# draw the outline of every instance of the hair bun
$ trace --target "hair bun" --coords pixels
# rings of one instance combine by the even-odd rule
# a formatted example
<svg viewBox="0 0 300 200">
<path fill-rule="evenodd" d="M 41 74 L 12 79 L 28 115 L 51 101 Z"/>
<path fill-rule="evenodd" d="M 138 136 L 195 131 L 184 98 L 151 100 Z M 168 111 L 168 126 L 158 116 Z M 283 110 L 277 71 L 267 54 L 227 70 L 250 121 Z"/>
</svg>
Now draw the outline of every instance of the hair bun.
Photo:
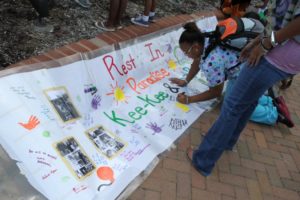
<svg viewBox="0 0 300 200">
<path fill-rule="evenodd" d="M 183 27 L 186 31 L 193 32 L 200 32 L 200 31 L 195 22 L 188 22 L 190 23 L 186 23 Z"/>
</svg>

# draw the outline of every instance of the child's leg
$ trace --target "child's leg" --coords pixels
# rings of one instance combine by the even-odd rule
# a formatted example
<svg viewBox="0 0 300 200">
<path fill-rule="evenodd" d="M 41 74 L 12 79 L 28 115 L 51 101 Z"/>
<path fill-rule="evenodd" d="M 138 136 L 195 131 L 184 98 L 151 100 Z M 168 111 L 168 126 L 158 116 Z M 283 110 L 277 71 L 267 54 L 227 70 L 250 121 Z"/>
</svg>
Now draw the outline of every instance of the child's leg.
<svg viewBox="0 0 300 200">
<path fill-rule="evenodd" d="M 153 0 L 145 0 L 144 17 L 145 16 L 149 16 L 149 15 L 152 5 Z"/>
<path fill-rule="evenodd" d="M 108 27 L 113 27 L 115 22 L 116 22 L 117 16 L 119 12 L 120 4 L 120 0 L 110 0 L 110 6 L 109 17 L 105 24 Z"/>
<path fill-rule="evenodd" d="M 156 20 L 154 20 L 156 5 L 156 0 L 152 0 L 152 4 L 150 10 L 149 17 L 149 21 L 153 22 Z"/>
<path fill-rule="evenodd" d="M 128 0 L 119 0 L 120 4 L 119 3 L 119 8 L 117 14 L 115 22 L 114 20 L 114 25 L 117 26 L 115 25 L 120 25 L 121 23 L 121 19 L 126 9 Z"/>
<path fill-rule="evenodd" d="M 156 6 L 156 0 L 152 0 L 152 4 L 150 10 L 150 12 L 155 12 Z"/>
</svg>

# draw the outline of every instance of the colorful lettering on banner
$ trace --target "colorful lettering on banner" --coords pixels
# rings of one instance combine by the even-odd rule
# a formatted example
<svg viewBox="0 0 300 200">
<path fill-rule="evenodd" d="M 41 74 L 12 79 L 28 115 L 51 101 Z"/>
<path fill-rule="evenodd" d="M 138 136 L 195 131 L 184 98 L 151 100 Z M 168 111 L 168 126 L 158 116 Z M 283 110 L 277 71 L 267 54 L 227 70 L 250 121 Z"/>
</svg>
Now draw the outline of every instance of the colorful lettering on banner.
<svg viewBox="0 0 300 200">
<path fill-rule="evenodd" d="M 173 93 L 178 93 L 179 92 L 179 88 L 177 87 L 173 87 L 171 86 L 167 83 L 163 83 L 163 86 L 168 89 Z"/>
<path fill-rule="evenodd" d="M 87 189 L 88 187 L 84 185 L 78 185 L 80 186 L 76 186 L 72 188 L 72 190 L 74 193 L 78 193 Z"/>
<path fill-rule="evenodd" d="M 57 169 L 53 169 L 55 170 L 52 170 L 48 173 L 42 176 L 42 179 L 45 180 L 46 179 L 53 174 L 57 172 Z"/>
<path fill-rule="evenodd" d="M 136 60 L 129 54 L 129 60 L 125 61 L 125 63 L 118 67 L 114 61 L 114 60 L 113 56 L 109 55 L 107 55 L 103 57 L 103 61 L 110 76 L 112 80 L 115 80 L 115 78 L 114 74 L 117 72 L 118 75 L 123 76 L 128 74 L 128 72 L 132 70 L 137 68 L 134 61 Z M 114 70 L 116 71 L 113 71 Z"/>
<path fill-rule="evenodd" d="M 57 161 L 57 157 L 43 151 L 38 150 L 34 150 L 30 149 L 29 148 L 28 153 L 33 155 L 35 158 L 37 163 L 40 165 L 46 167 L 49 171 L 49 168 L 52 168 L 52 163 L 56 161 Z M 43 175 L 42 176 L 41 178 L 44 180 L 46 179 L 57 171 L 59 169 L 50 169 L 50 171 Z"/>
<path fill-rule="evenodd" d="M 148 73 L 151 75 L 146 78 L 147 79 L 141 80 L 141 81 L 137 83 L 137 82 L 133 77 L 129 77 L 126 81 L 126 82 L 131 89 L 138 94 L 141 94 L 140 90 L 144 90 L 149 87 L 149 86 L 154 84 L 166 77 L 170 75 L 170 73 L 164 69 L 162 67 L 161 69 L 153 72 Z"/>
<path fill-rule="evenodd" d="M 181 129 L 186 126 L 187 126 L 187 120 L 183 119 L 181 119 L 171 118 L 169 125 L 169 127 L 173 128 L 171 129 L 177 130 Z"/>
<path fill-rule="evenodd" d="M 134 111 L 129 112 L 128 114 L 129 118 L 121 118 L 116 116 L 116 112 L 115 111 L 111 111 L 111 115 L 110 115 L 105 112 L 104 111 L 104 115 L 114 122 L 120 125 L 125 127 L 128 124 L 133 124 L 137 121 L 141 119 L 142 119 L 142 117 L 148 114 L 148 110 L 146 108 L 149 106 L 153 106 L 154 108 L 156 104 L 160 104 L 163 101 L 168 98 L 169 95 L 167 93 L 163 92 L 160 92 L 156 95 L 154 95 L 154 98 L 149 98 L 148 95 L 145 95 L 145 97 L 138 96 L 136 97 L 145 104 L 142 107 L 140 106 L 135 107 Z"/>
<path fill-rule="evenodd" d="M 14 86 L 10 87 L 11 91 L 12 91 L 18 95 L 19 95 L 31 100 L 35 100 L 36 98 L 30 91 L 26 90 L 24 86 L 12 87 Z"/>
<path fill-rule="evenodd" d="M 164 57 L 164 53 L 162 53 L 159 49 L 155 49 L 153 52 L 151 47 L 153 43 L 149 43 L 144 46 L 147 47 L 151 54 L 151 62 L 152 62 L 159 59 L 160 58 Z"/>
<path fill-rule="evenodd" d="M 136 157 L 141 155 L 145 150 L 151 146 L 151 144 L 148 144 L 146 145 L 140 149 L 136 150 L 138 151 L 134 151 L 128 150 L 130 151 L 125 151 L 121 154 L 119 155 L 128 161 L 130 161 L 134 159 Z"/>
<path fill-rule="evenodd" d="M 36 116 L 31 115 L 27 123 L 18 122 L 20 123 L 17 123 L 26 129 L 29 130 L 31 130 L 38 126 L 39 123 L 40 125 L 40 122 Z"/>
</svg>

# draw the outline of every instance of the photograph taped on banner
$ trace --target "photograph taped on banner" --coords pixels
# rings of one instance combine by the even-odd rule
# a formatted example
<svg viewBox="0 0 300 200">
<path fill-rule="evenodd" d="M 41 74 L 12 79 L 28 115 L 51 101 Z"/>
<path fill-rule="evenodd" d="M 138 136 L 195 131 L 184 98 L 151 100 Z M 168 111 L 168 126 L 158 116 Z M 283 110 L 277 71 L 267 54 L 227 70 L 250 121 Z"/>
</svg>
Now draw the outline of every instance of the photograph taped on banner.
<svg viewBox="0 0 300 200">
<path fill-rule="evenodd" d="M 85 132 L 87 136 L 101 153 L 102 154 L 109 159 L 111 159 L 118 155 L 127 145 L 126 143 L 109 131 L 102 126 L 97 126 L 95 127 L 90 129 Z"/>
<path fill-rule="evenodd" d="M 92 173 L 96 168 L 94 164 L 83 149 L 75 139 L 74 137 L 69 137 L 67 138 L 66 138 L 61 141 L 54 143 L 53 145 L 55 149 L 58 153 L 61 158 L 71 172 L 77 179 L 81 180 L 87 177 L 92 174 Z"/>
<path fill-rule="evenodd" d="M 64 123 L 71 122 L 72 122 L 80 118 L 79 112 L 76 109 L 74 105 L 71 100 L 66 88 L 62 86 L 63 87 L 56 87 L 44 90 L 44 94 L 45 94 L 49 102 L 54 109 L 56 113 L 59 117 Z"/>
</svg>

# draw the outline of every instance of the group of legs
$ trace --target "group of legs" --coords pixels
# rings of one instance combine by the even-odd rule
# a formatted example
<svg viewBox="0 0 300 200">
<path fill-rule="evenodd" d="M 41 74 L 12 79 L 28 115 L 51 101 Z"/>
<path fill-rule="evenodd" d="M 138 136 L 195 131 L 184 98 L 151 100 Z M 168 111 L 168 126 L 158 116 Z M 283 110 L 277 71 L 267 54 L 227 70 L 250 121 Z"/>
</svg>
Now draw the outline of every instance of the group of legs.
<svg viewBox="0 0 300 200">
<path fill-rule="evenodd" d="M 110 6 L 108 18 L 106 21 L 96 22 L 96 26 L 105 31 L 114 31 L 123 28 L 122 24 L 121 26 L 121 21 L 122 17 L 125 12 L 127 6 L 128 0 L 110 0 Z M 150 22 L 154 22 L 155 11 L 156 5 L 156 0 L 145 0 L 145 2 L 144 11 L 142 15 L 138 14 L 136 17 L 131 19 L 132 23 L 142 26 L 147 27 L 149 26 Z"/>
<path fill-rule="evenodd" d="M 128 0 L 110 0 L 110 7 L 108 17 L 106 21 L 97 21 L 95 25 L 99 28 L 105 31 L 114 31 L 123 28 L 121 21 L 122 17 L 125 12 L 127 6 Z M 45 19 L 49 16 L 49 5 L 54 0 L 29 0 L 37 12 L 38 14 L 38 19 L 34 23 L 37 31 L 50 32 L 54 30 L 54 26 L 47 24 Z M 144 11 L 142 15 L 138 15 L 131 19 L 132 23 L 142 26 L 147 27 L 149 26 L 150 22 L 154 22 L 155 11 L 156 5 L 156 0 L 145 0 Z M 85 8 L 90 8 L 91 4 L 89 0 L 75 0 L 76 3 Z"/>
</svg>

